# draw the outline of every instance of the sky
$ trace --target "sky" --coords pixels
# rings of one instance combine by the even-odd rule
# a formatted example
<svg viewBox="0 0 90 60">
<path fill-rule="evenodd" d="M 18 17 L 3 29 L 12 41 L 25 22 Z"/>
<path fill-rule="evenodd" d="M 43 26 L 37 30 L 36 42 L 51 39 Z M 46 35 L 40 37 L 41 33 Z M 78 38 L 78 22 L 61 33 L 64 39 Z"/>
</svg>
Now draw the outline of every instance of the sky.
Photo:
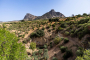
<svg viewBox="0 0 90 60">
<path fill-rule="evenodd" d="M 89 14 L 90 12 L 90 0 L 0 0 L 0 21 L 6 22 L 7 21 L 22 20 L 26 14 L 27 13 L 29 13 L 36 16 L 40 16 L 46 13 L 47 12 L 48 12 L 52 9 L 53 9 L 57 12 L 59 12 L 63 14 L 67 17 L 71 16 L 72 14 L 76 15 L 81 14 L 81 16 L 84 12 L 85 13 Z"/>
</svg>

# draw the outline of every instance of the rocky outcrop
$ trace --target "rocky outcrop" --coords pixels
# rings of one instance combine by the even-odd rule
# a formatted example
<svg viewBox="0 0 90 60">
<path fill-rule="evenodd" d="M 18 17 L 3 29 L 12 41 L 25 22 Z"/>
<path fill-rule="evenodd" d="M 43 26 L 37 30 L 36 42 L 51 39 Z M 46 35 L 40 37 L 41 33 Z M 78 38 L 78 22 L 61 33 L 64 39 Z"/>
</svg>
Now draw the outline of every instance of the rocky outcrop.
<svg viewBox="0 0 90 60">
<path fill-rule="evenodd" d="M 29 13 L 27 13 L 24 18 L 24 20 L 33 20 L 38 17 L 36 16 L 35 16 Z"/>
<path fill-rule="evenodd" d="M 58 12 L 54 12 L 56 11 L 53 9 L 52 10 L 48 12 L 41 16 L 35 16 L 29 13 L 26 14 L 24 18 L 24 20 L 29 20 L 42 19 L 47 19 L 57 17 L 65 17 L 62 13 Z"/>
</svg>

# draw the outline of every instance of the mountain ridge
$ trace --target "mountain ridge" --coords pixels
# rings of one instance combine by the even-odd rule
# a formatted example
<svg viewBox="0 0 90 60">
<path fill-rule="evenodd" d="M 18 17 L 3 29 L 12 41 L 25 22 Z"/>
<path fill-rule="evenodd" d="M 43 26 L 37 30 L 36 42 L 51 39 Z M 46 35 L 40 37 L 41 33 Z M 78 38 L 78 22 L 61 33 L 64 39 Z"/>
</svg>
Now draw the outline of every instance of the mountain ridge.
<svg viewBox="0 0 90 60">
<path fill-rule="evenodd" d="M 30 20 L 43 19 L 47 19 L 57 17 L 65 17 L 62 13 L 58 12 L 54 12 L 56 11 L 53 9 L 50 10 L 50 11 L 46 13 L 41 16 L 36 16 L 29 13 L 26 14 L 23 20 L 27 21 L 25 20 Z"/>
</svg>

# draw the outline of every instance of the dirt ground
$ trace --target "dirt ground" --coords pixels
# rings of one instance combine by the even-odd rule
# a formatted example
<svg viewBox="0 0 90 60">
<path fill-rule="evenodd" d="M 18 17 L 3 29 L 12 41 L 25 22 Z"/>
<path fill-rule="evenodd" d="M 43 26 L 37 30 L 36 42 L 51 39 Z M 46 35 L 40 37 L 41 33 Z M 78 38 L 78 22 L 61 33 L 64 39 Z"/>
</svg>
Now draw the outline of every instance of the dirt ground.
<svg viewBox="0 0 90 60">
<path fill-rule="evenodd" d="M 52 48 L 48 51 L 49 56 L 49 60 L 52 60 L 53 57 L 56 57 L 59 59 L 57 60 L 63 60 L 63 57 L 64 53 L 61 53 L 59 46 L 64 46 L 69 48 L 67 49 L 72 49 L 73 55 L 74 56 L 67 59 L 70 60 L 74 60 L 76 57 L 76 52 L 78 48 L 77 49 L 77 45 L 81 47 L 82 47 L 82 46 L 78 40 L 78 38 L 72 38 L 69 36 L 67 36 L 67 37 L 69 40 L 69 42 L 65 44 L 64 45 L 64 41 L 62 41 L 57 45 Z M 66 36 L 64 36 L 61 34 L 60 33 L 60 37 L 64 37 Z M 56 56 L 55 55 L 56 53 Z"/>
</svg>

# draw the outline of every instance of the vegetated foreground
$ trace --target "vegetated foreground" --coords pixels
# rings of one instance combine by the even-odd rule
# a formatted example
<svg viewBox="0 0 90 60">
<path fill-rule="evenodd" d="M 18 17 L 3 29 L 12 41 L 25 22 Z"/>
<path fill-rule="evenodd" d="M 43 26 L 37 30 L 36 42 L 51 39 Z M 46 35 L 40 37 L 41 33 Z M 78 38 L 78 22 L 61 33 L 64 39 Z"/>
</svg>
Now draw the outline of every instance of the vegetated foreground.
<svg viewBox="0 0 90 60">
<path fill-rule="evenodd" d="M 84 58 L 85 59 L 90 60 L 90 49 L 89 51 L 90 47 L 90 15 L 88 15 L 84 13 L 83 15 L 79 15 L 71 17 L 63 18 L 55 18 L 44 20 L 27 21 L 16 22 L 6 23 L 0 25 L 2 34 L 3 34 L 3 33 L 2 29 L 7 30 L 11 32 L 13 32 L 9 34 L 15 34 L 17 37 L 14 36 L 15 35 L 10 35 L 10 37 L 8 37 L 8 35 L 9 33 L 4 33 L 7 35 L 2 35 L 0 36 L 4 36 L 2 37 L 7 36 L 5 40 L 6 40 L 6 43 L 8 39 L 9 39 L 8 43 L 10 41 L 11 45 L 9 46 L 13 46 L 14 50 L 14 53 L 12 48 L 12 50 L 12 55 L 10 55 L 11 54 L 7 52 L 10 51 L 11 48 L 7 48 L 9 49 L 4 51 L 5 47 L 6 49 L 7 47 L 6 45 L 9 43 L 6 44 L 3 37 L 1 40 L 2 41 L 1 45 L 4 43 L 6 47 L 0 46 L 2 47 L 2 50 L 0 50 L 4 52 L 0 54 L 2 56 L 1 58 L 2 60 L 4 59 L 9 60 L 7 59 L 16 60 L 14 59 L 19 60 L 73 60 L 77 59 L 75 60 L 80 60 Z M 24 53 L 25 50 L 23 50 L 23 52 L 21 50 L 26 48 L 26 51 L 28 56 L 27 58 L 26 53 Z M 17 38 L 18 37 L 19 39 L 13 40 L 13 37 Z M 24 48 L 25 47 L 22 48 L 21 45 L 24 46 L 26 47 Z M 21 53 L 23 54 L 19 57 Z M 16 54 L 15 57 L 13 54 Z M 18 48 L 20 47 L 21 47 L 19 50 Z M 11 58 L 10 56 L 14 56 Z M 17 48 L 16 48 L 17 46 L 19 47 Z M 10 58 L 8 58 L 6 57 L 10 57 Z M 13 45 L 12 43 L 13 41 Z M 17 40 L 19 41 L 16 41 Z M 88 50 L 85 50 L 86 49 Z M 16 52 L 18 53 L 15 53 Z M 16 57 L 18 58 L 15 58 Z"/>
</svg>

